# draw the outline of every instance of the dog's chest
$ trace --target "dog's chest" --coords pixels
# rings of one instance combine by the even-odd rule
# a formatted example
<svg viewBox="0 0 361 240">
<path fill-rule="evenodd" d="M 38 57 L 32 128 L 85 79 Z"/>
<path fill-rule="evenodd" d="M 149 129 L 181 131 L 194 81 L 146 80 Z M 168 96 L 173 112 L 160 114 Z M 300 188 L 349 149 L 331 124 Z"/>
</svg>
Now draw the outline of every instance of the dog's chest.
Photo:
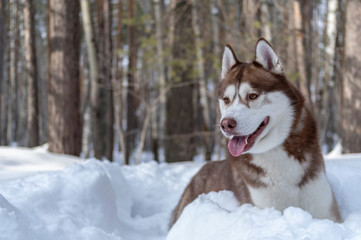
<svg viewBox="0 0 361 240">
<path fill-rule="evenodd" d="M 299 197 L 301 193 L 301 189 L 298 185 L 305 173 L 305 166 L 286 153 L 282 147 L 279 147 L 264 154 L 258 154 L 253 156 L 252 163 L 264 170 L 265 174 L 260 180 L 264 185 L 260 187 L 255 187 L 249 186 L 250 195 L 253 202 L 256 206 L 262 207 L 274 207 L 277 209 L 282 210 L 290 206 L 298 207 L 300 205 L 299 201 Z"/>
</svg>

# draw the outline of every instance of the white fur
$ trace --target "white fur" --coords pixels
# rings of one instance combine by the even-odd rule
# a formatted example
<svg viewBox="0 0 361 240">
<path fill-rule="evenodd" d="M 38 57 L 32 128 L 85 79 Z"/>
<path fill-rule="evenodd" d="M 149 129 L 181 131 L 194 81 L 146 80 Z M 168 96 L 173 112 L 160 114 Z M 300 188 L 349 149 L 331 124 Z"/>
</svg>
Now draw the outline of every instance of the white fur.
<svg viewBox="0 0 361 240">
<path fill-rule="evenodd" d="M 262 154 L 254 154 L 252 163 L 262 168 L 266 171 L 266 175 L 260 180 L 267 186 L 257 188 L 249 187 L 249 189 L 253 203 L 257 206 L 262 208 L 269 207 L 274 207 L 279 210 L 282 211 L 290 206 L 299 207 L 311 213 L 313 217 L 320 218 L 326 218 L 331 216 L 330 211 L 332 203 L 332 192 L 324 172 L 319 172 L 317 177 L 301 187 L 297 186 L 304 174 L 304 167 L 296 160 L 288 155 L 281 146 Z"/>
<path fill-rule="evenodd" d="M 228 97 L 232 103 L 235 97 L 236 89 L 234 85 L 229 85 L 231 86 L 227 86 L 227 88 L 225 90 L 223 98 Z M 226 110 L 229 106 L 224 103 L 223 99 L 219 99 L 219 103 L 221 114 L 222 115 L 224 114 Z"/>
<path fill-rule="evenodd" d="M 317 177 L 317 178 L 308 183 L 304 186 L 303 186 L 301 190 L 301 194 L 299 198 L 301 208 L 309 212 L 313 217 L 321 219 L 330 218 L 334 215 L 330 213 L 332 208 L 333 198 L 332 190 L 330 186 L 327 178 L 325 173 L 322 170 Z M 338 219 L 330 219 L 336 221 Z"/>
<path fill-rule="evenodd" d="M 298 197 L 300 190 L 297 185 L 301 180 L 304 173 L 303 167 L 292 157 L 290 158 L 286 152 L 280 146 L 262 154 L 254 154 L 252 163 L 263 168 L 266 172 L 266 176 L 262 177 L 261 181 L 268 186 L 267 187 L 249 188 L 252 199 L 255 205 L 262 208 L 267 207 L 272 207 L 272 206 L 281 211 L 290 206 L 300 207 Z M 282 196 L 288 196 L 286 197 L 280 197 Z"/>
<path fill-rule="evenodd" d="M 222 79 L 224 78 L 226 74 L 232 66 L 236 63 L 236 59 L 234 57 L 232 52 L 229 47 L 225 47 L 224 54 L 223 52 L 222 65 L 222 70 L 221 75 Z"/>
<path fill-rule="evenodd" d="M 247 99 L 248 95 L 253 93 L 258 94 L 257 91 L 254 90 L 249 83 L 245 82 L 246 83 L 242 83 L 239 88 L 239 95 L 243 102 L 247 102 Z M 262 105 L 267 104 L 266 97 L 265 93 L 261 95 L 260 94 L 256 100 L 249 101 L 249 104 L 250 108 L 260 108 Z"/>
<path fill-rule="evenodd" d="M 221 121 L 225 118 L 232 118 L 236 120 L 237 121 L 237 125 L 234 130 L 237 134 L 235 135 L 239 136 L 243 136 L 248 135 L 254 132 L 262 122 L 266 116 L 256 109 L 250 109 L 245 105 L 241 103 L 240 102 L 239 97 L 237 94 L 232 104 L 226 109 L 221 112 L 223 112 Z M 224 133 L 226 137 L 231 137 L 228 133 L 224 132 L 222 133 Z"/>
<path fill-rule="evenodd" d="M 234 99 L 236 91 L 236 89 L 234 85 L 230 85 L 225 89 L 224 96 L 224 97 L 228 97 L 231 101 Z"/>
<path fill-rule="evenodd" d="M 253 90 L 250 84 L 246 82 L 241 84 L 240 85 L 238 91 L 238 93 L 240 97 L 243 101 L 247 101 L 246 100 L 247 95 L 253 91 Z"/>
<path fill-rule="evenodd" d="M 239 88 L 234 100 L 231 105 L 226 107 L 220 99 L 221 121 L 225 118 L 234 118 L 237 122 L 237 126 L 235 129 L 236 135 L 244 136 L 253 133 L 267 116 L 269 116 L 270 120 L 267 126 L 262 133 L 256 140 L 256 142 L 252 148 L 247 151 L 250 153 L 261 153 L 269 150 L 281 144 L 286 139 L 289 134 L 293 119 L 294 112 L 292 107 L 291 107 L 289 98 L 282 92 L 275 92 L 263 93 L 255 100 L 250 102 L 249 107 L 244 104 L 249 93 L 256 92 L 248 83 L 242 83 Z M 234 136 L 222 131 L 225 136 L 229 138 Z M 241 98 L 244 101 L 240 101 Z"/>
<path fill-rule="evenodd" d="M 282 73 L 283 71 L 282 65 L 277 55 L 270 45 L 265 41 L 264 40 L 260 40 L 257 45 L 256 48 L 256 58 L 255 60 L 259 63 L 266 69 L 278 74 Z M 268 64 L 271 63 L 271 65 Z"/>
<path fill-rule="evenodd" d="M 294 111 L 291 105 L 289 98 L 282 92 L 272 92 L 270 93 L 266 93 L 265 97 L 267 100 L 267 104 L 262 105 L 259 109 L 262 113 L 264 111 L 270 118 L 269 124 L 258 138 L 255 144 L 249 151 L 251 153 L 260 153 L 265 152 L 273 148 L 282 144 L 289 135 L 294 118 Z"/>
</svg>

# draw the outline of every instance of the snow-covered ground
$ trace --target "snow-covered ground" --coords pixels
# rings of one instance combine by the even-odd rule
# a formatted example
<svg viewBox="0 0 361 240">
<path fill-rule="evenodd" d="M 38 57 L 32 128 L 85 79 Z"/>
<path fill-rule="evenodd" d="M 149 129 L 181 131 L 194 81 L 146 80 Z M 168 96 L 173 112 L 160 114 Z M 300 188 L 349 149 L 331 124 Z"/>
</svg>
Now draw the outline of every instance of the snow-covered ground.
<svg viewBox="0 0 361 240">
<path fill-rule="evenodd" d="M 313 219 L 306 211 L 291 207 L 282 212 L 272 209 L 260 209 L 250 205 L 239 206 L 232 193 L 226 191 L 202 195 L 186 208 L 179 220 L 168 234 L 168 223 L 171 212 L 190 179 L 202 165 L 202 163 L 160 164 L 151 161 L 135 166 L 121 166 L 116 163 L 102 162 L 95 160 L 84 160 L 70 156 L 47 153 L 44 148 L 31 149 L 0 147 L 0 239 L 33 239 L 37 240 L 78 239 L 96 240 L 111 239 L 139 240 L 154 239 L 198 239 L 228 239 L 361 239 L 361 164 L 361 154 L 336 156 L 330 157 L 326 160 L 327 173 L 340 206 L 345 223 L 339 224 L 326 220 Z"/>
</svg>

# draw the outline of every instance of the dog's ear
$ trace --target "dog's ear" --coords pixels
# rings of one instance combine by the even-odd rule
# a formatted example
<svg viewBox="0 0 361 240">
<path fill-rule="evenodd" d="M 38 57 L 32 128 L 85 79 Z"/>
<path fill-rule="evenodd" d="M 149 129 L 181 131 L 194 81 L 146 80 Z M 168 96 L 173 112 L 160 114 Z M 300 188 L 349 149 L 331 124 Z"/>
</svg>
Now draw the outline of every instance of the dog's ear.
<svg viewBox="0 0 361 240">
<path fill-rule="evenodd" d="M 221 76 L 222 80 L 224 78 L 226 74 L 234 64 L 238 62 L 237 58 L 231 46 L 227 44 L 224 51 L 222 61 L 222 71 Z"/>
<path fill-rule="evenodd" d="M 261 38 L 257 42 L 256 46 L 256 50 L 255 57 L 254 61 L 260 64 L 266 69 L 271 71 L 277 74 L 279 74 L 283 73 L 283 70 L 282 65 L 279 58 L 275 52 L 272 47 L 265 39 Z"/>
</svg>

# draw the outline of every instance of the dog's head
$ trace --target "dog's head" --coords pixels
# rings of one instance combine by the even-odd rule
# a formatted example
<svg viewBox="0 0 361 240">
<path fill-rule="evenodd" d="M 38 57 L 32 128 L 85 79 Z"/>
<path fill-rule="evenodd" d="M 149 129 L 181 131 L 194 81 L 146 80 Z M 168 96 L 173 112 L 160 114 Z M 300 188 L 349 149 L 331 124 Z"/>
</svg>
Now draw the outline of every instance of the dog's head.
<svg viewBox="0 0 361 240">
<path fill-rule="evenodd" d="M 263 39 L 259 39 L 256 46 L 254 61 L 250 63 L 239 62 L 231 46 L 226 46 L 223 56 L 222 63 L 222 79 L 217 88 L 221 115 L 220 126 L 222 133 L 229 139 L 228 146 L 230 154 L 237 157 L 243 153 L 261 153 L 269 150 L 283 143 L 289 134 L 294 120 L 295 105 L 297 101 L 303 101 L 303 99 L 293 85 L 288 82 L 284 74 L 282 66 L 279 58 L 269 43 Z"/>
</svg>

